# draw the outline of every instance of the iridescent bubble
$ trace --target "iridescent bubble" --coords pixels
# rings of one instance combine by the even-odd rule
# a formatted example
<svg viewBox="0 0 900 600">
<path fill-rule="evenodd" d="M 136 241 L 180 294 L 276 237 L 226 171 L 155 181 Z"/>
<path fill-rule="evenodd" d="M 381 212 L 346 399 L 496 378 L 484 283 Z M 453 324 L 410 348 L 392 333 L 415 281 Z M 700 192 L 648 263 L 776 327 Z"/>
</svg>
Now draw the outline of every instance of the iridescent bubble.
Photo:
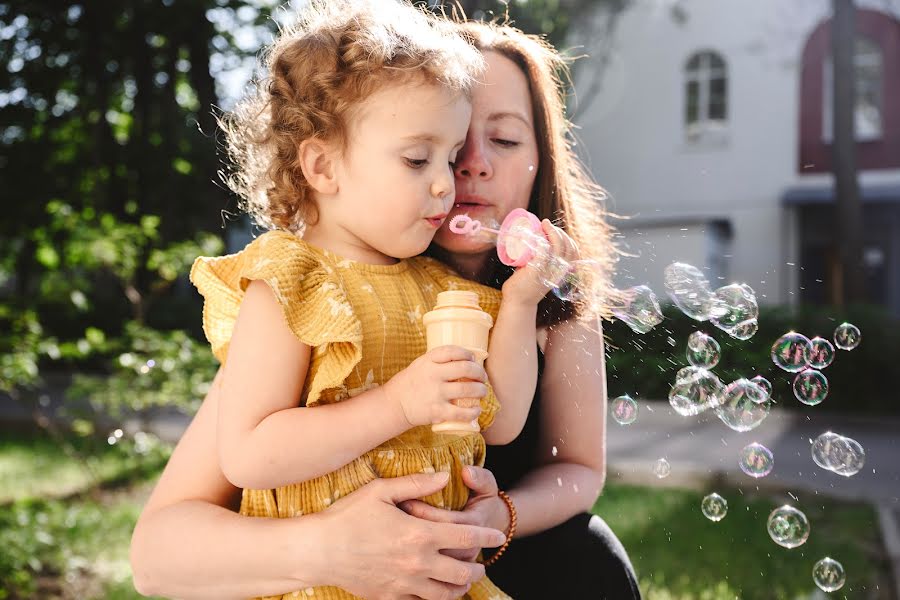
<svg viewBox="0 0 900 600">
<path fill-rule="evenodd" d="M 572 264 L 560 257 L 553 255 L 545 257 L 542 268 L 538 272 L 540 279 L 545 286 L 554 290 L 566 286 L 568 277 L 571 277 L 573 281 L 577 281 Z M 575 284 L 571 289 L 575 289 Z"/>
<path fill-rule="evenodd" d="M 716 306 L 720 307 L 719 314 L 711 315 L 710 320 L 715 326 L 733 336 L 736 328 L 743 339 L 749 339 L 758 328 L 757 319 L 759 312 L 758 306 L 754 290 L 746 284 L 732 284 L 717 289 L 714 293 L 716 300 Z"/>
<path fill-rule="evenodd" d="M 766 394 L 766 401 L 771 397 L 772 387 L 771 382 L 761 375 L 758 375 L 750 379 L 750 381 L 756 384 L 764 390 Z"/>
<path fill-rule="evenodd" d="M 740 340 L 745 341 L 749 339 L 755 335 L 759 328 L 757 319 L 752 319 L 742 322 L 729 330 L 728 332 L 730 336 Z"/>
<path fill-rule="evenodd" d="M 653 472 L 656 476 L 656 477 L 661 479 L 667 477 L 671 471 L 671 467 L 668 461 L 664 458 L 660 458 L 656 462 L 653 467 Z"/>
<path fill-rule="evenodd" d="M 615 398 L 611 403 L 611 410 L 614 420 L 621 425 L 627 425 L 632 423 L 636 420 L 638 409 L 638 403 L 626 394 Z"/>
<path fill-rule="evenodd" d="M 640 285 L 621 291 L 618 297 L 612 299 L 612 313 L 615 317 L 624 322 L 634 331 L 641 334 L 647 333 L 663 320 L 662 312 L 655 294 L 648 286 Z"/>
<path fill-rule="evenodd" d="M 812 572 L 813 579 L 816 585 L 825 592 L 831 592 L 839 590 L 844 584 L 846 580 L 845 572 L 843 566 L 837 561 L 828 557 L 826 557 L 815 563 Z"/>
<path fill-rule="evenodd" d="M 861 332 L 856 326 L 845 322 L 838 326 L 835 330 L 834 335 L 835 345 L 839 348 L 845 350 L 851 350 L 857 347 L 861 340 Z"/>
<path fill-rule="evenodd" d="M 746 379 L 738 379 L 727 386 L 722 394 L 722 404 L 716 408 L 716 413 L 720 420 L 733 430 L 743 432 L 751 430 L 758 426 L 768 415 L 770 408 L 770 403 L 764 389 L 758 385 Z"/>
<path fill-rule="evenodd" d="M 827 470 L 832 470 L 831 458 L 833 451 L 833 445 L 836 440 L 843 437 L 835 433 L 829 431 L 818 436 L 811 446 L 811 453 L 813 461 L 820 467 Z"/>
<path fill-rule="evenodd" d="M 772 511 L 768 519 L 767 526 L 768 532 L 773 541 L 786 548 L 795 548 L 805 543 L 808 538 L 810 531 L 809 521 L 803 512 L 789 505 L 785 505 Z"/>
<path fill-rule="evenodd" d="M 816 369 L 823 369 L 830 365 L 833 361 L 835 353 L 835 348 L 829 340 L 821 337 L 816 337 L 810 340 L 811 345 L 811 349 L 809 361 L 810 366 Z"/>
<path fill-rule="evenodd" d="M 676 376 L 676 381 L 669 393 L 670 404 L 676 412 L 684 416 L 696 415 L 709 408 L 721 405 L 722 391 L 722 385 L 717 376 L 705 369 L 691 366 L 681 369 Z"/>
<path fill-rule="evenodd" d="M 759 478 L 767 476 L 772 470 L 774 466 L 774 457 L 771 451 L 761 444 L 755 442 L 744 447 L 739 458 L 739 466 L 744 473 L 755 478 Z"/>
<path fill-rule="evenodd" d="M 856 440 L 844 436 L 840 436 L 836 439 L 832 441 L 830 454 L 828 458 L 831 470 L 837 474 L 847 477 L 853 476 L 861 470 L 865 463 L 865 452 L 862 446 Z"/>
<path fill-rule="evenodd" d="M 590 285 L 591 278 L 597 275 L 602 275 L 603 271 L 603 267 L 598 261 L 589 259 L 575 260 L 571 263 L 571 267 L 565 274 L 560 282 L 552 288 L 553 293 L 559 298 L 564 301 L 573 302 L 578 302 L 583 299 L 583 293 L 582 284 L 585 282 Z"/>
<path fill-rule="evenodd" d="M 667 293 L 679 309 L 688 316 L 699 321 L 705 321 L 709 319 L 716 300 L 708 281 L 701 271 L 692 265 L 681 263 L 672 263 L 664 269 L 664 280 Z"/>
<path fill-rule="evenodd" d="M 796 375 L 793 384 L 793 389 L 795 397 L 804 404 L 814 406 L 822 402 L 828 394 L 829 387 L 827 379 L 821 372 L 813 369 L 807 369 Z"/>
<path fill-rule="evenodd" d="M 719 344 L 714 338 L 700 331 L 695 331 L 688 337 L 686 357 L 689 362 L 692 366 L 708 369 L 714 368 L 719 362 L 721 355 L 721 349 Z"/>
<path fill-rule="evenodd" d="M 716 493 L 711 493 L 703 498 L 701 505 L 701 510 L 705 517 L 712 521 L 717 522 L 723 519 L 727 513 L 727 502 L 723 497 Z"/>
<path fill-rule="evenodd" d="M 790 332 L 777 339 L 772 348 L 771 356 L 774 363 L 785 371 L 792 372 L 798 372 L 808 367 L 810 355 L 812 350 L 811 342 L 807 337 L 795 332 Z"/>
</svg>

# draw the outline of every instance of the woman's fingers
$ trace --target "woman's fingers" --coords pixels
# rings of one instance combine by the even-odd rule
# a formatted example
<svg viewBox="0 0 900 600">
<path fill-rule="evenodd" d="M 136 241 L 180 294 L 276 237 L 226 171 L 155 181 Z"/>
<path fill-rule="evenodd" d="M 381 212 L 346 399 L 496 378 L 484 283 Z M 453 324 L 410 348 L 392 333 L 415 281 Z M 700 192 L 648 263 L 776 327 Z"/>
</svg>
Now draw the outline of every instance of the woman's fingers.
<svg viewBox="0 0 900 600">
<path fill-rule="evenodd" d="M 474 524 L 470 516 L 463 511 L 454 511 L 438 508 L 427 504 L 419 500 L 410 500 L 400 504 L 400 506 L 404 511 L 413 516 L 435 522 L 447 523 L 470 524 Z"/>
<path fill-rule="evenodd" d="M 451 523 L 433 523 L 432 531 L 434 538 L 434 542 L 439 550 L 452 549 L 491 548 L 498 547 L 506 541 L 506 535 L 498 530 L 491 528 Z"/>
<path fill-rule="evenodd" d="M 472 465 L 463 468 L 461 473 L 464 482 L 468 488 L 472 491 L 474 496 L 487 495 L 497 495 L 499 489 L 495 477 L 491 471 L 482 467 Z"/>
<path fill-rule="evenodd" d="M 382 500 L 395 504 L 405 501 L 430 495 L 437 492 L 445 487 L 449 481 L 449 474 L 445 472 L 436 473 L 420 473 L 388 479 L 376 479 L 362 489 L 373 489 Z"/>
<path fill-rule="evenodd" d="M 432 578 L 439 582 L 447 583 L 453 585 L 464 586 L 471 582 L 477 581 L 483 577 L 485 572 L 485 568 L 481 563 L 465 562 L 440 554 L 432 560 L 429 566 L 433 574 Z"/>
</svg>

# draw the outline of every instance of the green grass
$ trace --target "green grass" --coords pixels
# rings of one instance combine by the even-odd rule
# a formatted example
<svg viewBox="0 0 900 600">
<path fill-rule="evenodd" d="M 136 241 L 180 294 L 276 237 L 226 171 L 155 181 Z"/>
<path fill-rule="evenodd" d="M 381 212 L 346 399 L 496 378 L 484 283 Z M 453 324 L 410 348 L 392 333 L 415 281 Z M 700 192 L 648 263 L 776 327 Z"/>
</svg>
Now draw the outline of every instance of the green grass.
<svg viewBox="0 0 900 600">
<path fill-rule="evenodd" d="M 716 490 L 729 501 L 728 515 L 716 524 L 703 517 L 698 506 L 706 492 L 639 487 L 610 482 L 595 508 L 622 540 L 633 561 L 646 600 L 794 600 L 820 598 L 889 599 L 887 569 L 874 511 L 868 505 L 837 502 L 810 495 L 792 498 L 721 488 Z M 0 505 L 0 598 L 139 599 L 133 589 L 127 549 L 133 526 L 167 454 L 163 447 L 138 456 L 127 443 L 114 446 L 79 438 L 66 439 L 82 459 L 74 458 L 46 436 L 6 436 L 0 444 L 0 488 L 8 499 Z M 787 502 L 803 510 L 811 522 L 811 535 L 805 545 L 789 551 L 776 545 L 767 535 L 765 525 L 770 510 Z M 826 555 L 841 561 L 847 573 L 847 584 L 838 593 L 817 595 L 811 576 L 812 564 Z M 101 477 L 102 486 L 80 466 L 81 460 L 89 460 Z"/>
<path fill-rule="evenodd" d="M 134 440 L 124 439 L 111 447 L 105 439 L 72 436 L 68 435 L 59 439 L 43 431 L 35 432 L 3 432 L 0 436 L 0 506 L 16 500 L 31 498 L 64 497 L 101 484 L 110 485 L 144 475 L 159 469 L 168 453 L 156 443 L 150 444 L 143 453 L 136 452 Z"/>
<path fill-rule="evenodd" d="M 814 495 L 798 495 L 798 499 L 727 489 L 714 489 L 728 501 L 728 513 L 722 521 L 715 523 L 705 518 L 700 511 L 701 498 L 707 493 L 680 489 L 652 489 L 611 483 L 595 505 L 594 512 L 602 516 L 621 539 L 632 560 L 646 600 L 794 600 L 814 598 L 890 598 L 889 577 L 874 510 L 869 505 L 833 502 Z M 795 549 L 785 549 L 773 542 L 765 529 L 770 510 L 787 503 L 804 511 L 812 527 L 807 543 Z M 819 592 L 811 577 L 813 564 L 827 555 L 843 563 L 848 580 L 842 589 L 829 595 Z"/>
<path fill-rule="evenodd" d="M 167 446 L 147 439 L 140 443 L 124 438 L 112 446 L 104 439 L 68 435 L 59 439 L 43 432 L 3 434 L 0 444 L 0 582 L 0 598 L 82 599 L 97 598 L 139 598 L 132 585 L 128 554 L 130 535 L 153 480 L 158 476 L 169 454 Z"/>
</svg>

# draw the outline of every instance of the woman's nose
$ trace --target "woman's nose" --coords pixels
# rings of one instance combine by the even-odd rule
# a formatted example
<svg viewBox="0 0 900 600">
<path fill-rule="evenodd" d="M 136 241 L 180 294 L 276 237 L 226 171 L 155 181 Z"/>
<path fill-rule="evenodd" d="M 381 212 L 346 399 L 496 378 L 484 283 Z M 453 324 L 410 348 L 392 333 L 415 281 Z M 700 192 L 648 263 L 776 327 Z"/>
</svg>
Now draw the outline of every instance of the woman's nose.
<svg viewBox="0 0 900 600">
<path fill-rule="evenodd" d="M 482 143 L 467 139 L 457 158 L 454 169 L 455 176 L 461 179 L 471 178 L 486 179 L 492 177 L 492 167 L 490 162 L 486 155 L 484 146 Z"/>
</svg>

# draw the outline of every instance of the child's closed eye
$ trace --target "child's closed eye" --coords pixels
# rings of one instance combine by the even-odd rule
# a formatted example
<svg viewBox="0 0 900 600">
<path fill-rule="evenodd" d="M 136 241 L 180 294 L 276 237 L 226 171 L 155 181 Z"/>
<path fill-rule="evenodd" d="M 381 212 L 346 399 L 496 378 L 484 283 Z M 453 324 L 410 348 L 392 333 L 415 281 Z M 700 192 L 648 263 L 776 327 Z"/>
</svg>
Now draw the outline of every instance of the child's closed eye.
<svg viewBox="0 0 900 600">
<path fill-rule="evenodd" d="M 404 160 L 410 168 L 418 169 L 428 164 L 428 159 L 416 159 L 408 158 L 404 157 Z"/>
</svg>

